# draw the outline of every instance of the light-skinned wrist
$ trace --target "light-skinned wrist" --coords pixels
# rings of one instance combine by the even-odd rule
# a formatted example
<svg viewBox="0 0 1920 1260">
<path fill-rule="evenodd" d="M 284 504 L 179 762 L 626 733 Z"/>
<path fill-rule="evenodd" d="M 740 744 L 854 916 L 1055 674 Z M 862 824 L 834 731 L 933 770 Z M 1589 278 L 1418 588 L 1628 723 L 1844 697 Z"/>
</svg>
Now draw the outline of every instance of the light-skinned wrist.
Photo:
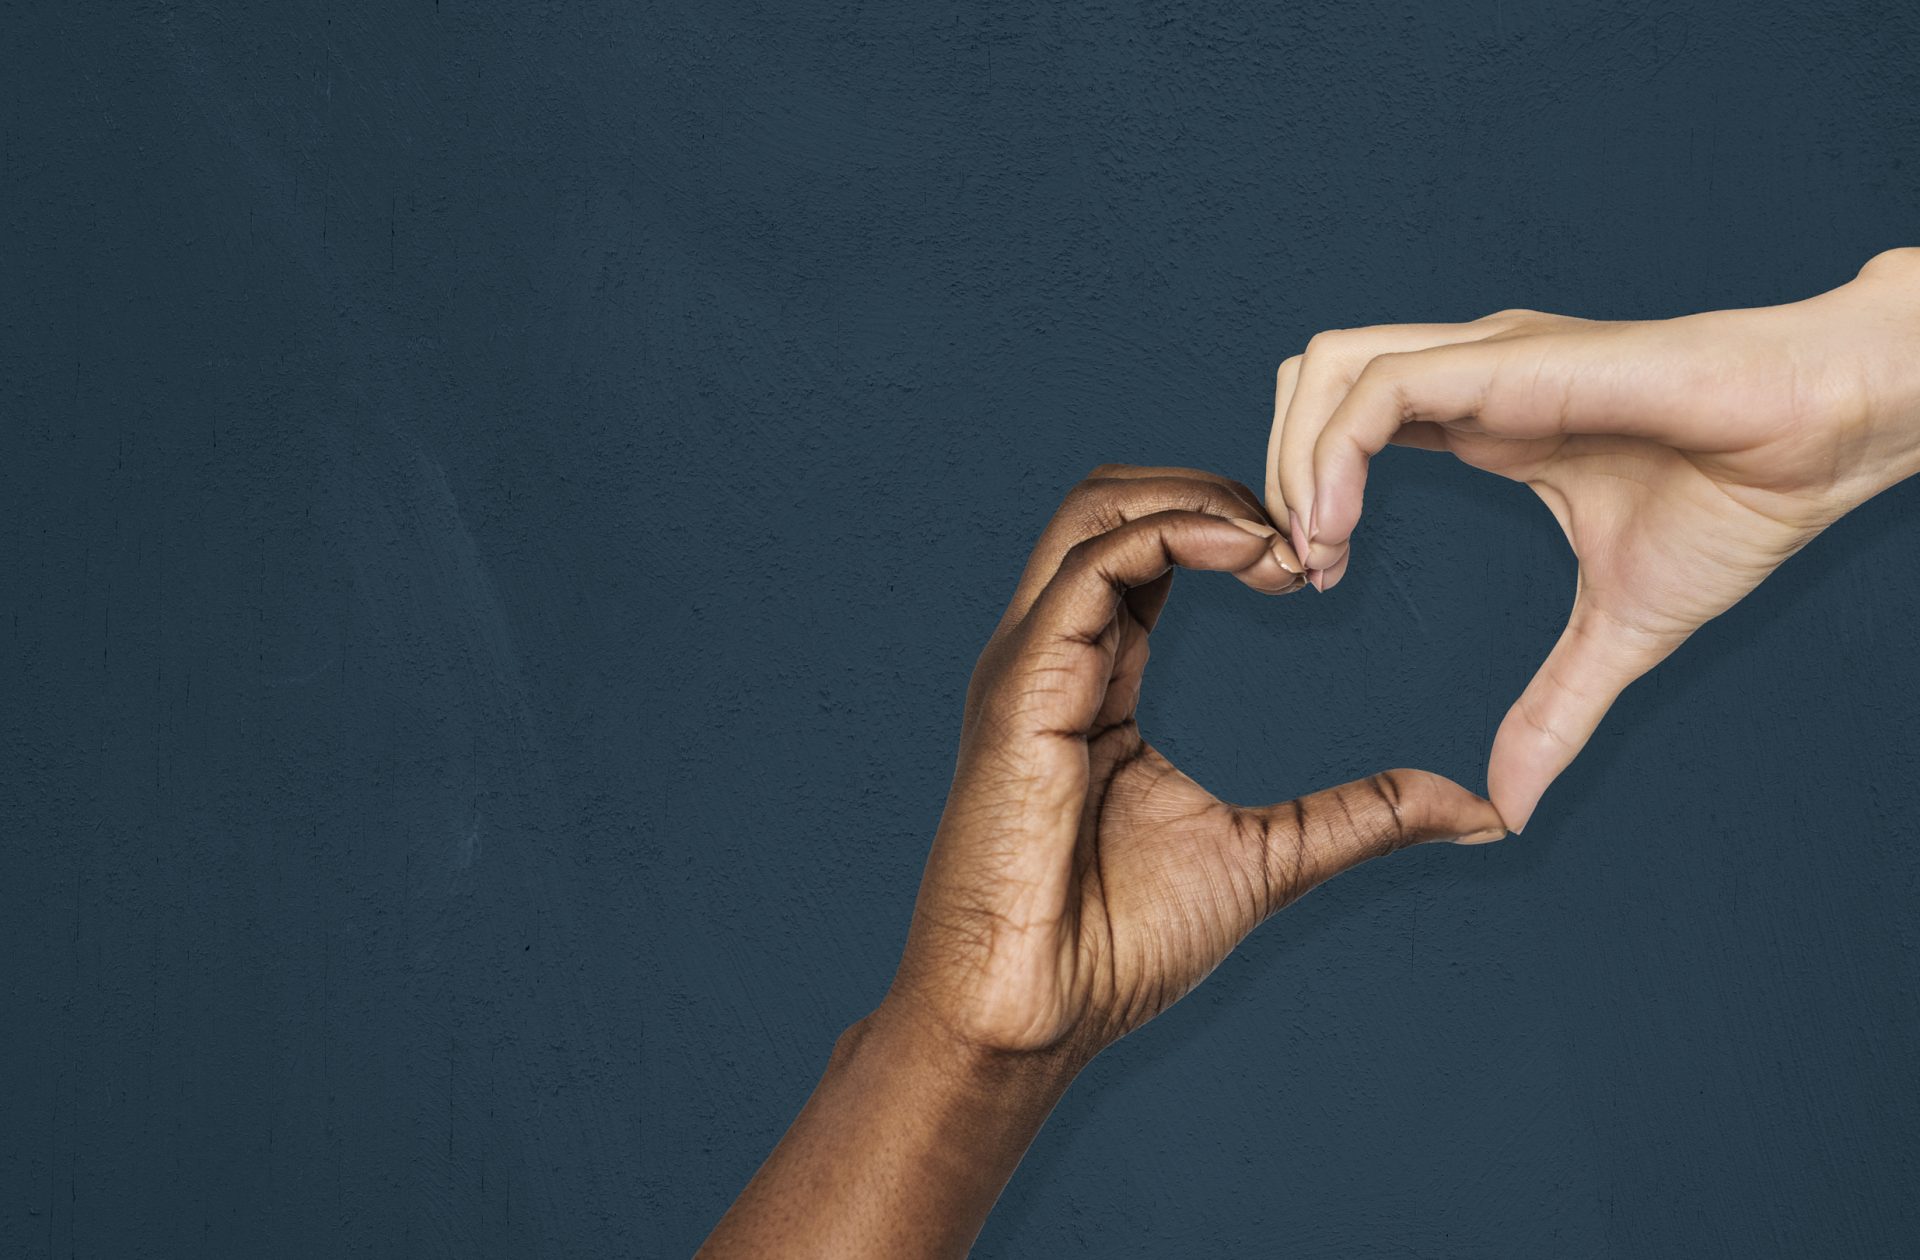
<svg viewBox="0 0 1920 1260">
<path fill-rule="evenodd" d="M 1829 330 L 1843 340 L 1833 349 L 1849 387 L 1842 390 L 1829 422 L 1841 432 L 1856 434 L 1865 457 L 1853 498 L 1856 503 L 1920 472 L 1920 248 L 1901 248 L 1875 255 L 1852 281 L 1824 298 L 1840 298 L 1838 304 L 1819 300 L 1808 304 L 1812 317 L 1831 322 Z"/>
</svg>

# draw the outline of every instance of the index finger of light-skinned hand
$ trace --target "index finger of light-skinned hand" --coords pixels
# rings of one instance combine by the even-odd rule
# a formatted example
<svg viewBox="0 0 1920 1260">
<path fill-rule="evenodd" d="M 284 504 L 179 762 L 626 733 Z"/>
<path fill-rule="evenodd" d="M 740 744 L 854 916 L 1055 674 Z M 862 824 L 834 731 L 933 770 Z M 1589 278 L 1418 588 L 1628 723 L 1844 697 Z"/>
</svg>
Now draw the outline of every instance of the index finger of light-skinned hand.
<svg viewBox="0 0 1920 1260">
<path fill-rule="evenodd" d="M 1416 424 L 1459 426 L 1494 437 L 1522 440 L 1552 438 L 1574 433 L 1611 433 L 1659 438 L 1668 424 L 1630 382 L 1637 326 L 1584 324 L 1572 331 L 1457 343 L 1379 356 L 1370 362 L 1322 428 L 1313 452 L 1314 538 L 1303 558 L 1310 569 L 1325 567 L 1339 559 L 1361 514 L 1369 461 L 1405 429 Z M 1435 445 L 1428 437 L 1415 444 Z"/>
<path fill-rule="evenodd" d="M 1280 478 L 1280 455 L 1283 430 L 1287 412 L 1298 381 L 1302 356 L 1295 355 L 1282 362 L 1276 371 L 1275 405 L 1269 433 L 1264 476 L 1264 506 L 1272 520 L 1284 528 L 1289 525 L 1289 510 Z"/>
<path fill-rule="evenodd" d="M 1034 715 L 1033 729 L 1081 735 L 1097 715 L 1113 665 L 1107 633 L 1128 591 L 1150 584 L 1175 567 L 1238 574 L 1259 562 L 1272 540 L 1250 532 L 1237 520 L 1194 511 L 1172 510 L 1146 516 L 1072 546 L 1009 640 L 1010 665 L 995 685 L 1002 702 Z"/>
<path fill-rule="evenodd" d="M 1288 516 L 1275 513 L 1276 524 L 1284 521 L 1295 538 L 1297 552 L 1304 547 L 1318 509 L 1314 479 L 1314 456 L 1321 434 L 1337 408 L 1370 363 L 1380 356 L 1481 339 L 1498 330 L 1496 322 L 1484 320 L 1468 323 L 1396 324 L 1324 331 L 1312 338 L 1304 355 L 1282 419 L 1276 420 L 1277 440 L 1270 441 L 1270 460 Z M 1332 556 L 1327 563 L 1307 564 L 1308 570 L 1332 568 Z"/>
<path fill-rule="evenodd" d="M 1271 914 L 1325 880 L 1360 863 L 1418 843 L 1445 839 L 1474 844 L 1497 839 L 1507 831 L 1493 804 L 1440 775 L 1420 770 L 1397 769 L 1253 812 L 1261 821 L 1265 848 L 1262 859 L 1267 913 Z"/>
<path fill-rule="evenodd" d="M 1371 360 L 1321 428 L 1312 452 L 1313 520 L 1307 559 L 1310 568 L 1326 568 L 1340 560 L 1359 518 L 1369 464 L 1403 426 L 1415 422 L 1451 422 L 1477 416 L 1486 393 L 1487 381 L 1505 350 L 1505 343 L 1480 341 L 1386 354 Z"/>
</svg>

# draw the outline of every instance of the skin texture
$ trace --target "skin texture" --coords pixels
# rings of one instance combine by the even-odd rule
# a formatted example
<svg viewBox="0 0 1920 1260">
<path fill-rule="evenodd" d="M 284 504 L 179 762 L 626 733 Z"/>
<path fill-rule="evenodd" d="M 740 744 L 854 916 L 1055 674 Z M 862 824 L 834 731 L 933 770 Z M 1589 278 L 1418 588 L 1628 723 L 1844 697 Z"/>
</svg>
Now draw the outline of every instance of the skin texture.
<svg viewBox="0 0 1920 1260">
<path fill-rule="evenodd" d="M 1489 795 L 1513 831 L 1526 826 L 1542 794 L 1578 753 L 1619 694 L 1851 508 L 1920 468 L 1920 249 L 1878 255 L 1848 285 L 1795 304 L 1640 322 L 1598 322 L 1528 311 L 1504 311 L 1467 324 L 1381 326 L 1322 333 L 1280 367 L 1267 463 L 1266 506 L 1288 531 L 1317 589 L 1331 590 L 1347 572 L 1370 459 L 1390 443 L 1446 451 L 1470 465 L 1528 484 L 1550 508 L 1579 560 L 1577 589 L 1565 633 L 1501 725 L 1489 759 Z"/>
<path fill-rule="evenodd" d="M 1178 567 L 1230 573 L 1258 592 L 1281 594 L 1302 586 L 1299 563 L 1247 487 L 1203 472 L 1107 466 L 1070 494 L 1042 537 L 969 686 L 954 782 L 926 869 L 901 966 L 882 1006 L 844 1035 L 806 1108 L 706 1243 L 705 1257 L 963 1255 L 1047 1113 L 1086 1061 L 1195 987 L 1263 918 L 1345 868 L 1414 843 L 1445 838 L 1496 839 L 1504 830 L 1490 803 L 1433 774 L 1401 769 L 1278 805 L 1251 809 L 1218 801 L 1146 743 L 1134 719 L 1151 632 Z"/>
</svg>

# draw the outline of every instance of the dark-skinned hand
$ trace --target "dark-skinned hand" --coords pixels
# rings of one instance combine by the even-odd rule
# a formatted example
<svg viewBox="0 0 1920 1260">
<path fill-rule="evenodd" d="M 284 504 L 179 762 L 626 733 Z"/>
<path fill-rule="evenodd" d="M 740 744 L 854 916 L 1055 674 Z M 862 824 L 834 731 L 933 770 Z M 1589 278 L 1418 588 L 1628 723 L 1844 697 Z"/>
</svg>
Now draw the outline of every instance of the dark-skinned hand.
<svg viewBox="0 0 1920 1260">
<path fill-rule="evenodd" d="M 1088 1059 L 1189 992 L 1262 920 L 1339 871 L 1414 843 L 1445 838 L 1492 840 L 1505 832 L 1491 804 L 1436 774 L 1400 769 L 1277 805 L 1245 807 L 1218 800 L 1148 744 L 1135 719 L 1151 632 L 1169 594 L 1175 567 L 1229 573 L 1257 591 L 1282 594 L 1303 584 L 1299 562 L 1247 487 L 1201 471 L 1106 466 L 1073 491 L 1046 529 L 973 677 L 966 704 L 956 773 L 916 904 L 905 953 L 886 1000 L 845 1035 L 808 1106 L 707 1243 L 708 1256 L 914 1256 L 963 1254 L 1053 1102 Z"/>
</svg>

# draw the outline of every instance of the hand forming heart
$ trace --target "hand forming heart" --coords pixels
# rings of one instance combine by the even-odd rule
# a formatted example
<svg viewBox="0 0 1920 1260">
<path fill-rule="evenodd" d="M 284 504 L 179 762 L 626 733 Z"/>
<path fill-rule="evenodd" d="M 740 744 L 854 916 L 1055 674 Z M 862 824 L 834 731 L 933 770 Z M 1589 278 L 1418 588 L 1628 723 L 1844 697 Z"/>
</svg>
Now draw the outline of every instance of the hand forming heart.
<svg viewBox="0 0 1920 1260">
<path fill-rule="evenodd" d="M 922 883 L 904 955 L 886 1000 L 842 1038 L 826 1077 L 788 1134 L 709 1241 L 705 1255 L 960 1255 L 1059 1092 L 1097 1051 L 1159 1013 L 1205 977 L 1262 919 L 1343 869 L 1414 843 L 1445 838 L 1486 841 L 1505 833 L 1491 804 L 1436 774 L 1400 769 L 1272 807 L 1246 808 L 1219 801 L 1148 745 L 1134 720 L 1151 633 L 1178 567 L 1231 573 L 1257 591 L 1280 594 L 1302 586 L 1301 565 L 1246 486 L 1204 472 L 1104 466 L 1072 492 L 1046 529 L 969 686 L 956 774 Z"/>
<path fill-rule="evenodd" d="M 1463 462 L 1530 485 L 1551 509 L 1579 560 L 1578 585 L 1565 633 L 1497 731 L 1488 769 L 1489 796 L 1515 832 L 1526 826 L 1542 793 L 1579 752 L 1619 693 L 1851 508 L 1920 468 L 1920 249 L 1876 257 L 1852 283 L 1800 303 L 1647 322 L 1607 323 L 1511 310 L 1465 324 L 1384 326 L 1322 333 L 1278 371 L 1265 504 L 1290 535 L 1320 589 L 1331 589 L 1347 570 L 1370 459 L 1390 443 L 1451 452 Z"/>
<path fill-rule="evenodd" d="M 1159 1012 L 1197 983 L 1262 919 L 1339 870 L 1414 842 L 1443 838 L 1495 839 L 1505 831 L 1490 804 L 1434 774 L 1401 769 L 1278 806 L 1246 808 L 1221 803 L 1147 744 L 1134 718 L 1152 628 L 1168 596 L 1174 567 L 1231 572 L 1258 591 L 1283 592 L 1299 587 L 1298 563 L 1245 486 L 1196 470 L 1109 467 L 1098 470 L 1070 495 L 1045 532 L 970 685 L 957 771 L 890 1002 L 917 1009 L 967 1044 L 1009 1051 L 1049 1051 L 1085 1058 Z"/>
</svg>

